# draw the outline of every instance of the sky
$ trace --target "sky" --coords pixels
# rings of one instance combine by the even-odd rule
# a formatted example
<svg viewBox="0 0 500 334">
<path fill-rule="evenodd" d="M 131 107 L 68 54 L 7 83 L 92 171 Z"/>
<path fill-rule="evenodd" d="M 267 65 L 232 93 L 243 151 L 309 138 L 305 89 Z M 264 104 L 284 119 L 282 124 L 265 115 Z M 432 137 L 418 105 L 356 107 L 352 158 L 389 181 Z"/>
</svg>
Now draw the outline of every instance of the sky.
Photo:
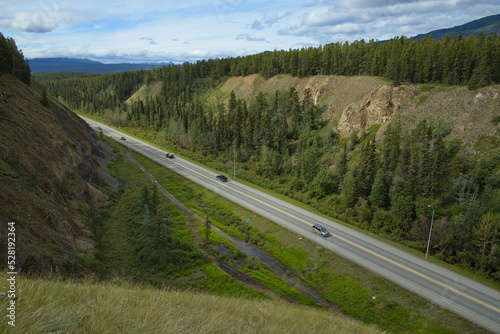
<svg viewBox="0 0 500 334">
<path fill-rule="evenodd" d="M 7 37 L 12 37 L 27 59 L 51 57 L 86 58 L 107 63 L 130 62 L 134 63 L 155 62 L 192 62 L 202 59 L 244 56 L 265 51 L 297 49 L 335 42 L 353 42 L 357 40 L 383 40 L 398 36 L 410 36 L 459 25 L 487 16 L 500 13 L 500 0 L 290 0 L 284 1 L 262 0 L 119 0 L 0 0 L 0 32 Z"/>
</svg>

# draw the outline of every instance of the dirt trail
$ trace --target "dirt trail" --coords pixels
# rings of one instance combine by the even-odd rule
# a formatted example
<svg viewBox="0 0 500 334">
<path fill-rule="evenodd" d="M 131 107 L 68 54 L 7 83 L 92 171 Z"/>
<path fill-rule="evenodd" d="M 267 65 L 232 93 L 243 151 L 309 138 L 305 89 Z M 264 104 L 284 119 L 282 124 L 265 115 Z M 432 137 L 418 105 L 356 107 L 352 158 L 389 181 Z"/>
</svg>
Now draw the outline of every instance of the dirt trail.
<svg viewBox="0 0 500 334">
<path fill-rule="evenodd" d="M 201 236 L 193 220 L 193 219 L 205 224 L 205 219 L 191 210 L 158 183 L 152 174 L 141 164 L 132 157 L 131 150 L 128 149 L 126 155 L 128 159 L 139 167 L 152 181 L 162 193 L 180 209 L 187 218 L 187 223 L 195 239 L 196 244 L 209 259 L 222 270 L 244 284 L 271 297 L 271 298 L 289 302 L 293 301 L 269 289 L 258 281 L 247 274 L 238 270 L 234 267 L 218 258 L 211 253 L 204 244 Z M 282 263 L 271 255 L 252 244 L 230 235 L 213 225 L 211 227 L 212 231 L 218 234 L 231 242 L 248 256 L 256 258 L 265 264 L 269 269 L 282 278 L 290 285 L 313 300 L 318 304 L 330 310 L 340 312 L 340 309 L 335 305 L 324 299 L 317 290 L 300 282 L 302 275 Z"/>
</svg>

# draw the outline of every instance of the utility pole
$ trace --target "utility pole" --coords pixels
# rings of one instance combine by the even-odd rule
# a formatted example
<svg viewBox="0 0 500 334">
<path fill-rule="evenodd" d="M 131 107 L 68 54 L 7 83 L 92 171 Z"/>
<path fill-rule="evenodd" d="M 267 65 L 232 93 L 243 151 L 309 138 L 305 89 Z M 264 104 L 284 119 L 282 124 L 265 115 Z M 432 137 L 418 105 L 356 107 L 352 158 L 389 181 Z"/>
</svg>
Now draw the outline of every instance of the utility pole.
<svg viewBox="0 0 500 334">
<path fill-rule="evenodd" d="M 425 259 L 427 259 L 429 250 L 431 236 L 433 224 L 434 216 L 434 206 L 430 205 L 428 205 L 429 208 L 432 207 L 432 215 L 430 229 L 429 234 L 427 247 L 426 252 Z"/>
</svg>

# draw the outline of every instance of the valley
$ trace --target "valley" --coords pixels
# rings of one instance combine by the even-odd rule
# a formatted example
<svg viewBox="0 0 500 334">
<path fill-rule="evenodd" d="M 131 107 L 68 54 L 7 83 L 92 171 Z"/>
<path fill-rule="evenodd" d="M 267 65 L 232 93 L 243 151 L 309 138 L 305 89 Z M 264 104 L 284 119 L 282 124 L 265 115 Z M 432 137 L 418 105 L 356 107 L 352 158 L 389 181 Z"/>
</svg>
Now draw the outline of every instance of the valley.
<svg viewBox="0 0 500 334">
<path fill-rule="evenodd" d="M 499 292 L 500 116 L 500 66 L 491 55 L 499 50 L 498 35 L 479 36 L 413 40 L 401 36 L 382 43 L 361 41 L 263 53 L 245 57 L 205 60 L 143 71 L 91 75 L 78 73 L 30 74 L 29 64 L 12 39 L 0 36 L 0 187 L 1 247 L 15 253 L 15 268 L 6 256 L 0 260 L 3 267 L 15 270 L 15 292 L 2 295 L 1 309 L 15 302 L 16 329 L 26 332 L 86 332 L 133 331 L 182 332 L 181 320 L 192 321 L 194 332 L 257 331 L 288 332 L 292 328 L 315 328 L 318 332 L 471 333 L 498 332 Z M 322 320 L 313 326 L 307 318 L 287 326 L 271 317 L 269 302 L 290 307 L 282 319 L 292 319 L 301 309 Z M 185 314 L 197 306 L 172 301 L 177 293 L 186 301 L 208 298 L 212 306 L 195 315 L 166 321 L 173 308 Z M 215 311 L 234 313 L 236 321 L 222 326 Z M 329 232 L 323 236 L 310 230 L 319 224 Z M 243 314 L 225 307 L 241 301 Z M 138 306 L 155 310 L 131 316 Z M 127 289 L 126 305 L 116 301 Z M 5 332 L 10 332 L 12 323 L 1 323 Z M 254 311 L 243 306 L 248 300 Z"/>
</svg>

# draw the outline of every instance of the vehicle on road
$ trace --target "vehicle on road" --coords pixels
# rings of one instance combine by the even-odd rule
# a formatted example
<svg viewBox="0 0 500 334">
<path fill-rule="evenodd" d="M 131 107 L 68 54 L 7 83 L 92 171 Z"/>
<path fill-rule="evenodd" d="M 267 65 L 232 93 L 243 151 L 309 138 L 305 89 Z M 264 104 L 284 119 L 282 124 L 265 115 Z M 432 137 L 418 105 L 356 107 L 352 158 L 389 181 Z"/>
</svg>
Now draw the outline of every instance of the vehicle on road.
<svg viewBox="0 0 500 334">
<path fill-rule="evenodd" d="M 121 137 L 121 140 L 126 140 L 126 138 L 125 137 Z"/>
<path fill-rule="evenodd" d="M 228 178 L 224 175 L 217 175 L 216 178 L 219 181 L 223 182 L 227 182 L 228 180 Z"/>
<path fill-rule="evenodd" d="M 322 235 L 320 236 L 326 237 L 330 236 L 330 233 L 322 226 L 318 224 L 316 224 L 312 226 L 312 231 L 317 234 Z"/>
<path fill-rule="evenodd" d="M 174 158 L 174 154 L 168 153 L 166 153 L 166 157 L 171 159 Z"/>
</svg>

